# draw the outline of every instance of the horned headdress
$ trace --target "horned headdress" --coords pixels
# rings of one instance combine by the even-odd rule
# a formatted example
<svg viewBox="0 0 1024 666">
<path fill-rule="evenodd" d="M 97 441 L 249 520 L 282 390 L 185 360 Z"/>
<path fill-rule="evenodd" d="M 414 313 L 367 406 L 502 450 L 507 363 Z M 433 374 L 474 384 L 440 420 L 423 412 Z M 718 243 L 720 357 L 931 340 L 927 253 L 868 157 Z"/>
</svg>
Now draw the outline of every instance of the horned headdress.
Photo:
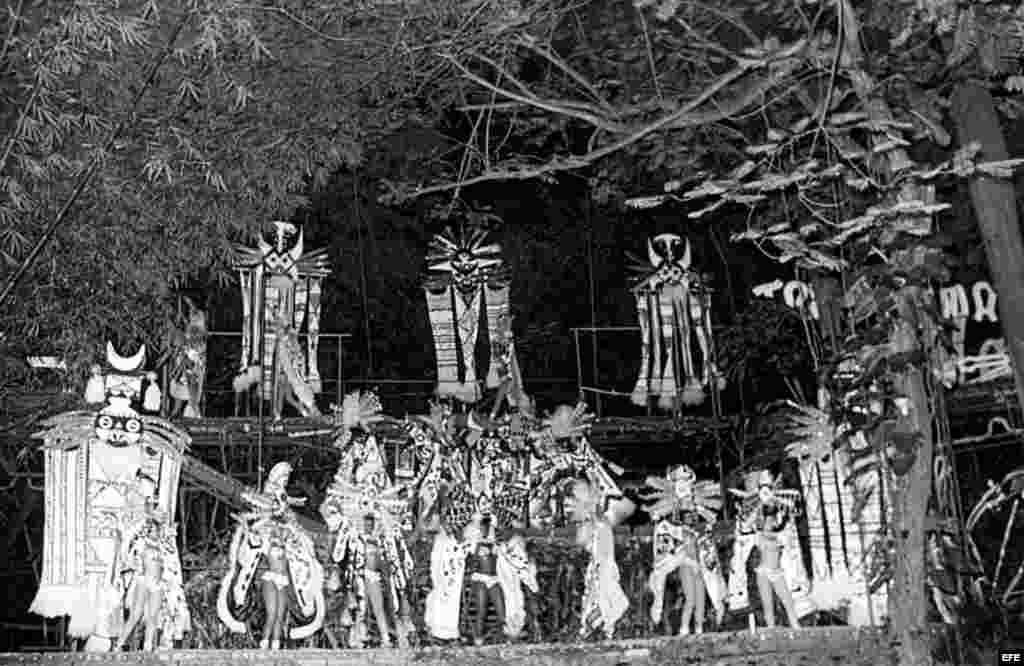
<svg viewBox="0 0 1024 666">
<path fill-rule="evenodd" d="M 326 249 L 305 251 L 303 231 L 297 224 L 276 220 L 268 225 L 255 247 L 236 246 L 235 266 L 240 273 L 243 310 L 241 373 L 235 386 L 248 388 L 262 377 L 264 394 L 268 399 L 284 388 L 275 385 L 278 375 L 274 370 L 276 342 L 283 323 L 298 333 L 306 323 L 306 355 L 303 374 L 314 392 L 320 392 L 321 382 L 317 363 L 319 335 L 321 286 L 323 278 L 331 272 Z"/>
</svg>

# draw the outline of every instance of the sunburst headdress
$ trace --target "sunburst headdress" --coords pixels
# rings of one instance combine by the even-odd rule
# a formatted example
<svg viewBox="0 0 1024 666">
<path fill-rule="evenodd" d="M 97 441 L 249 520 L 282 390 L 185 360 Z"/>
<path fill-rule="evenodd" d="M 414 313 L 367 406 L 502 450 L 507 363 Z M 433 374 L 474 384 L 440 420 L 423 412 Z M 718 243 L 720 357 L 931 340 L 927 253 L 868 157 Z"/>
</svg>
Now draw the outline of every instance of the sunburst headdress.
<svg viewBox="0 0 1024 666">
<path fill-rule="evenodd" d="M 655 521 L 681 513 L 694 512 L 709 522 L 713 522 L 722 508 L 723 502 L 720 485 L 711 481 L 698 481 L 695 473 L 687 464 L 670 468 L 665 477 L 647 477 L 645 483 L 655 490 L 642 498 L 652 502 L 645 509 Z"/>
</svg>

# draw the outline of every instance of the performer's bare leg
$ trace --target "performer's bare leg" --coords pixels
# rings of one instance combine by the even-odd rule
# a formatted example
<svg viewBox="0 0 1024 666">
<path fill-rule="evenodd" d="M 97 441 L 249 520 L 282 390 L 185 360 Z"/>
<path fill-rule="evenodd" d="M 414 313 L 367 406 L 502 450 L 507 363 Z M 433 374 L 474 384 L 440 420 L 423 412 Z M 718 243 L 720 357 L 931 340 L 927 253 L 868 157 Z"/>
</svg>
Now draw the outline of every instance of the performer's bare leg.
<svg viewBox="0 0 1024 666">
<path fill-rule="evenodd" d="M 128 641 L 138 624 L 142 621 L 143 617 L 146 593 L 144 586 L 140 584 L 133 585 L 131 598 L 129 606 L 129 617 L 121 635 L 114 647 L 114 651 L 120 651 Z"/>
<path fill-rule="evenodd" d="M 265 622 L 263 632 L 263 638 L 260 645 L 261 649 L 270 647 L 270 641 L 274 639 L 275 627 L 276 621 L 278 617 L 278 604 L 279 598 L 277 585 L 268 579 L 261 581 L 261 589 L 264 603 L 265 617 Z"/>
<path fill-rule="evenodd" d="M 389 647 L 392 645 L 385 607 L 383 594 L 380 581 L 366 576 L 365 583 L 365 593 L 375 620 L 380 636 L 381 647 Z"/>
<path fill-rule="evenodd" d="M 780 565 L 781 548 L 777 542 L 762 540 L 761 546 L 762 564 L 758 567 L 757 576 L 758 587 L 762 600 L 767 626 L 775 627 L 774 604 L 774 595 L 778 596 L 787 614 L 790 626 L 795 628 L 800 626 L 791 592 Z"/>
<path fill-rule="evenodd" d="M 695 628 L 694 633 L 699 634 L 703 633 L 703 628 L 705 619 L 707 591 L 702 573 L 699 569 L 695 571 Z"/>
<path fill-rule="evenodd" d="M 409 610 L 407 601 L 404 592 L 400 591 L 399 598 L 398 620 L 396 623 L 396 630 L 397 646 L 401 649 L 407 649 L 409 646 L 409 634 L 412 633 L 413 626 L 409 616 Z"/>
<path fill-rule="evenodd" d="M 162 602 L 163 601 L 159 592 L 151 589 L 146 591 L 145 606 L 145 636 L 143 646 L 144 650 L 150 651 L 156 649 L 156 638 L 159 627 Z"/>
<path fill-rule="evenodd" d="M 696 601 L 697 590 L 696 581 L 697 573 L 692 567 L 685 565 L 679 567 L 679 573 L 684 601 L 678 635 L 682 636 L 690 633 L 693 613 Z"/>
</svg>

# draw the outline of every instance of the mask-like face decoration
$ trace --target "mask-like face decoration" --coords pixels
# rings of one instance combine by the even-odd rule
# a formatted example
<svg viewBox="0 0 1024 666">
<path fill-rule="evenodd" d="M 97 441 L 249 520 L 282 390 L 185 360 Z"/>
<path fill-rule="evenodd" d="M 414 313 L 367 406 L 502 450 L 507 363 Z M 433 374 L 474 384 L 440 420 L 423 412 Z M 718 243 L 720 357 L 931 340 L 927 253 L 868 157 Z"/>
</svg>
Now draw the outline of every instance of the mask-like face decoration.
<svg viewBox="0 0 1024 666">
<path fill-rule="evenodd" d="M 296 263 L 303 252 L 303 240 L 301 230 L 294 224 L 282 221 L 274 221 L 265 225 L 263 233 L 259 241 L 259 248 L 263 256 L 264 267 L 273 275 L 287 275 L 294 278 L 297 272 Z"/>
<path fill-rule="evenodd" d="M 109 404 L 97 414 L 95 421 L 95 429 L 96 435 L 100 440 L 116 446 L 126 446 L 137 444 L 141 438 L 143 429 L 139 415 L 131 407 L 129 398 L 118 396 L 112 396 L 107 399 Z"/>
<path fill-rule="evenodd" d="M 658 269 L 658 277 L 661 282 L 676 283 L 682 280 L 691 263 L 690 242 L 679 235 L 667 233 L 656 236 L 648 242 L 648 257 L 652 267 Z"/>
<path fill-rule="evenodd" d="M 452 276 L 456 287 L 463 291 L 471 291 L 477 287 L 479 280 L 479 263 L 473 255 L 467 250 L 461 249 L 455 255 L 451 262 L 452 268 Z"/>
</svg>

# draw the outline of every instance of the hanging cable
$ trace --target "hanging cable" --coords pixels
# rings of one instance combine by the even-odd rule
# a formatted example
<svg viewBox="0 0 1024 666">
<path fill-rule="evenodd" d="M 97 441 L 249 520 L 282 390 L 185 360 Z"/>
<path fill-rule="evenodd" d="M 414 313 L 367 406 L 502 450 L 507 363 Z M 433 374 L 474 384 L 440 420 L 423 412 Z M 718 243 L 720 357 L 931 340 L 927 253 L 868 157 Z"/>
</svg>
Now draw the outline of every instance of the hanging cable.
<svg viewBox="0 0 1024 666">
<path fill-rule="evenodd" d="M 363 324 L 367 358 L 367 377 L 374 377 L 374 360 L 373 355 L 367 289 L 367 277 L 363 244 L 362 221 L 357 174 L 353 174 L 353 209 L 355 214 L 360 272 L 361 292 L 363 315 Z"/>
<path fill-rule="evenodd" d="M 598 385 L 598 354 L 597 345 L 598 335 L 596 317 L 596 291 L 594 269 L 593 244 L 593 230 L 592 199 L 588 195 L 586 207 L 588 277 L 590 314 L 592 331 L 591 340 L 591 348 L 592 382 Z M 598 416 L 602 416 L 602 395 L 598 391 L 595 395 L 595 411 Z"/>
</svg>

